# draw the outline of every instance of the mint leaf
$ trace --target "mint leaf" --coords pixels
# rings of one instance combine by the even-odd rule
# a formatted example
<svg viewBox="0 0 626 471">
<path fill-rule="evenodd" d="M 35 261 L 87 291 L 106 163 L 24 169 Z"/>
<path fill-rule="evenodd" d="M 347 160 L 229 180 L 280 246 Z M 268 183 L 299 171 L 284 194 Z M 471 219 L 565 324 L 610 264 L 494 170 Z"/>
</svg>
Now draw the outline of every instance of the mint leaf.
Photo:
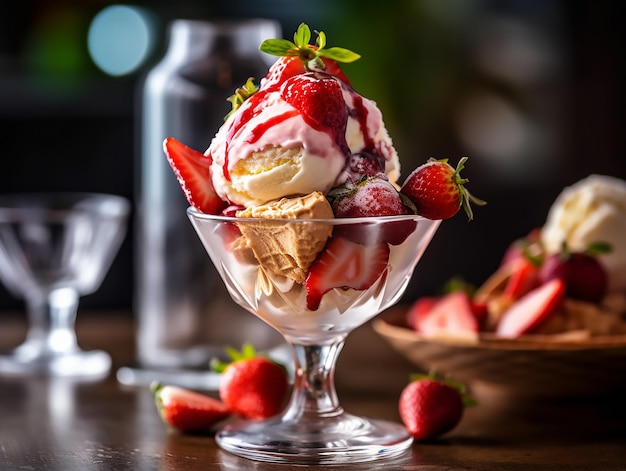
<svg viewBox="0 0 626 471">
<path fill-rule="evenodd" d="M 263 52 L 272 55 L 280 57 L 290 55 L 297 55 L 289 52 L 298 48 L 293 42 L 283 39 L 269 39 L 262 42 L 259 49 Z"/>
<path fill-rule="evenodd" d="M 326 36 L 324 32 L 323 31 L 317 32 L 316 30 L 316 32 L 318 35 L 316 42 L 317 46 L 318 46 L 318 50 L 323 49 L 326 45 Z"/>
<path fill-rule="evenodd" d="M 344 48 L 336 47 L 332 47 L 330 48 L 321 50 L 319 53 L 322 56 L 327 58 L 332 59 L 338 62 L 349 63 L 358 60 L 361 56 L 354 52 Z"/>
<path fill-rule="evenodd" d="M 609 253 L 612 251 L 612 246 L 605 242 L 597 242 L 590 244 L 584 252 L 588 255 L 592 256 L 596 256 Z"/>
<path fill-rule="evenodd" d="M 339 62 L 348 63 L 353 62 L 362 57 L 358 54 L 345 48 L 335 47 L 326 49 L 327 38 L 323 31 L 314 31 L 317 35 L 316 42 L 316 47 L 309 45 L 311 38 L 311 30 L 305 23 L 301 23 L 294 35 L 294 42 L 283 39 L 269 39 L 262 42 L 259 48 L 262 52 L 276 56 L 299 57 L 306 65 L 312 60 L 321 67 L 322 63 L 320 57 L 325 57 Z"/>
<path fill-rule="evenodd" d="M 301 23 L 298 28 L 294 36 L 294 40 L 295 44 L 299 47 L 304 47 L 308 45 L 311 38 L 311 32 L 309 27 L 305 23 Z"/>
</svg>

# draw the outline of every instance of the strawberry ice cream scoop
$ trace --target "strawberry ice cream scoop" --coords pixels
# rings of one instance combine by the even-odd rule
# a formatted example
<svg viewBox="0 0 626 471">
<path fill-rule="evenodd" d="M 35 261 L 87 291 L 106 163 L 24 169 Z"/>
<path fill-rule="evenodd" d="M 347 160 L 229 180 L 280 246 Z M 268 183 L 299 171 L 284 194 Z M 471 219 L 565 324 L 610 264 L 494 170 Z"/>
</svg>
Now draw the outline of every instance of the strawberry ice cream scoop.
<svg viewBox="0 0 626 471">
<path fill-rule="evenodd" d="M 233 204 L 248 207 L 255 206 L 287 196 L 308 194 L 314 191 L 327 192 L 339 183 L 350 155 L 362 152 L 369 152 L 384 157 L 385 171 L 392 182 L 398 180 L 400 168 L 398 157 L 382 120 L 382 114 L 374 102 L 363 97 L 339 79 L 323 72 L 310 72 L 292 77 L 278 86 L 262 87 L 231 115 L 219 130 L 205 154 L 212 158 L 211 170 L 213 185 L 218 195 Z"/>
</svg>

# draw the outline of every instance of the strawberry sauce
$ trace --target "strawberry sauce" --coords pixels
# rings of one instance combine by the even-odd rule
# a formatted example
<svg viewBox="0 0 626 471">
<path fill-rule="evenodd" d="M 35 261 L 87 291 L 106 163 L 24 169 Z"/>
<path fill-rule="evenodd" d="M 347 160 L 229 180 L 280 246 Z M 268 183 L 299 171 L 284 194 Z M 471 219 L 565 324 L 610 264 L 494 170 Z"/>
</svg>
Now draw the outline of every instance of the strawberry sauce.
<svg viewBox="0 0 626 471">
<path fill-rule="evenodd" d="M 353 93 L 354 103 L 354 108 L 350 111 L 350 115 L 354 117 L 359 123 L 360 129 L 363 136 L 364 143 L 364 147 L 363 151 L 368 152 L 366 151 L 375 152 L 375 145 L 374 140 L 368 132 L 367 122 L 368 116 L 368 111 L 364 104 L 363 99 L 360 95 Z"/>
<path fill-rule="evenodd" d="M 329 135 L 346 159 L 353 153 L 346 140 L 346 130 L 349 116 L 357 121 L 363 141 L 363 149 L 356 149 L 355 152 L 369 152 L 379 155 L 375 140 L 368 127 L 369 110 L 363 98 L 351 88 L 326 74 L 314 74 L 310 73 L 290 78 L 279 91 L 275 88 L 260 90 L 249 98 L 247 105 L 235 115 L 226 132 L 224 160 L 222 169 L 224 177 L 227 181 L 232 181 L 229 171 L 229 161 L 230 143 L 239 138 L 250 145 L 257 142 L 271 129 L 299 115 L 309 127 Z M 248 130 L 246 136 L 238 136 L 246 124 L 261 114 L 266 108 L 269 95 L 276 92 L 280 93 L 283 100 L 291 105 L 290 109 L 267 119 Z"/>
</svg>

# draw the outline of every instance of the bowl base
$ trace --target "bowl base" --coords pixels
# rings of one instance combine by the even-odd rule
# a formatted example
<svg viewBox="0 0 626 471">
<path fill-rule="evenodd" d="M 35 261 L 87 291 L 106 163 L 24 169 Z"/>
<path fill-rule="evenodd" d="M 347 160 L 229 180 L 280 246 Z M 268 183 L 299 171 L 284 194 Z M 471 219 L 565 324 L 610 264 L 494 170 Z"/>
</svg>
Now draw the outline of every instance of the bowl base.
<svg viewBox="0 0 626 471">
<path fill-rule="evenodd" d="M 14 376 L 29 376 L 36 375 L 62 377 L 97 377 L 107 375 L 111 366 L 111 356 L 102 350 L 84 351 L 80 350 L 61 354 L 43 354 L 39 353 L 32 356 L 26 355 L 19 348 L 9 354 L 0 355 L 0 374 Z"/>
<path fill-rule="evenodd" d="M 366 419 L 344 413 L 338 416 L 322 418 L 310 421 L 287 419 L 280 417 L 259 421 L 241 421 L 230 424 L 221 429 L 216 435 L 217 444 L 223 449 L 235 455 L 259 461 L 298 464 L 336 464 L 372 461 L 387 458 L 397 457 L 405 452 L 412 444 L 412 438 L 402 425 L 387 421 Z"/>
</svg>

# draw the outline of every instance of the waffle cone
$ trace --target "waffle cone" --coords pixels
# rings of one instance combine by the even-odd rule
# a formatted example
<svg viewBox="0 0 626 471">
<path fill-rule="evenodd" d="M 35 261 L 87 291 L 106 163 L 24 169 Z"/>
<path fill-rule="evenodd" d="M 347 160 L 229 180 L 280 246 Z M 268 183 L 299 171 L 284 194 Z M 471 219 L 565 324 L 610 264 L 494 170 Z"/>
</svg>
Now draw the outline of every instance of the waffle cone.
<svg viewBox="0 0 626 471">
<path fill-rule="evenodd" d="M 285 276 L 301 284 L 305 281 L 309 268 L 325 245 L 332 232 L 332 224 L 317 222 L 305 224 L 288 224 L 272 222 L 271 219 L 329 219 L 334 217 L 331 206 L 321 192 L 314 192 L 306 196 L 282 199 L 259 206 L 248 208 L 239 212 L 237 216 L 241 218 L 262 218 L 268 221 L 242 221 L 238 225 L 247 245 L 253 252 L 257 260 L 267 273 Z"/>
</svg>

